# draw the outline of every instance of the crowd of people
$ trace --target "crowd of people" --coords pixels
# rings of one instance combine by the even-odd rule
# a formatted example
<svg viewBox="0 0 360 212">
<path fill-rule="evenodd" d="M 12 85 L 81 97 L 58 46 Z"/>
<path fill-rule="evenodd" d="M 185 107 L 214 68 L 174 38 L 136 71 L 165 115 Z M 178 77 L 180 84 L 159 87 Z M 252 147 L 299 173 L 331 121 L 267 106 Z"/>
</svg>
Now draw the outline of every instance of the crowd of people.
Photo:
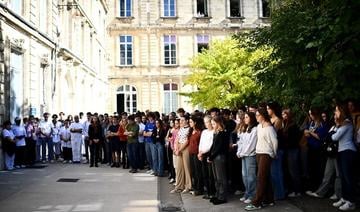
<svg viewBox="0 0 360 212">
<path fill-rule="evenodd" d="M 5 166 L 7 170 L 20 169 L 38 163 L 53 163 L 57 161 L 64 163 L 89 163 L 89 167 L 98 167 L 99 163 L 107 164 L 111 167 L 129 169 L 130 174 L 146 169 L 148 174 L 160 177 L 167 176 L 174 187 L 170 193 L 189 193 L 193 195 L 202 195 L 203 199 L 208 200 L 215 205 L 226 203 L 230 193 L 245 194 L 239 200 L 247 204 L 244 210 L 257 210 L 267 206 L 274 205 L 276 200 L 298 197 L 305 194 L 318 198 L 330 197 L 334 201 L 333 206 L 345 211 L 355 209 L 356 188 L 359 182 L 359 171 L 354 167 L 359 161 L 358 145 L 360 141 L 360 112 L 355 101 L 350 101 L 345 104 L 335 104 L 334 112 L 328 113 L 312 107 L 302 115 L 304 121 L 300 124 L 296 122 L 292 111 L 288 108 L 283 109 L 275 102 L 269 102 L 258 106 L 242 107 L 235 111 L 213 108 L 205 112 L 195 111 L 190 114 L 181 108 L 167 115 L 149 111 L 132 114 L 123 113 L 114 115 L 91 113 L 65 117 L 65 113 L 53 114 L 50 121 L 50 113 L 44 113 L 41 119 L 31 117 L 22 119 L 16 116 L 13 124 L 9 121 L 3 122 L 2 137 L 2 146 L 5 154 Z"/>
</svg>

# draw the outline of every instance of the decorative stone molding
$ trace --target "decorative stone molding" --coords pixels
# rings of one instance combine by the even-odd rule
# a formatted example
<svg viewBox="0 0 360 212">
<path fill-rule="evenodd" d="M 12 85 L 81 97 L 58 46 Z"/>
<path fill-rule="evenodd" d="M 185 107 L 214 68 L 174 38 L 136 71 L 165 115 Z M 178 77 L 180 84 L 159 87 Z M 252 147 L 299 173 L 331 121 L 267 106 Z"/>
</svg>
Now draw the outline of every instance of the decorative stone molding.
<svg viewBox="0 0 360 212">
<path fill-rule="evenodd" d="M 19 39 L 13 38 L 10 40 L 11 44 L 11 48 L 12 52 L 16 53 L 17 54 L 23 54 L 25 53 L 25 49 L 23 48 L 24 44 L 24 39 Z"/>
<path fill-rule="evenodd" d="M 40 59 L 40 64 L 41 68 L 45 68 L 45 67 L 49 66 L 50 62 L 49 61 L 49 55 L 47 54 L 43 54 Z"/>
</svg>

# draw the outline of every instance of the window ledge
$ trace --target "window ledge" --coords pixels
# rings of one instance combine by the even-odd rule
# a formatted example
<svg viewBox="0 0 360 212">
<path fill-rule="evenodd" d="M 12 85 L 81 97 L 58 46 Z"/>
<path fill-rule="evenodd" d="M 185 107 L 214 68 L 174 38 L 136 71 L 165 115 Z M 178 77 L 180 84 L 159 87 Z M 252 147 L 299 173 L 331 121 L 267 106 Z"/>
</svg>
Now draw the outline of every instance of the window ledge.
<svg viewBox="0 0 360 212">
<path fill-rule="evenodd" d="M 123 68 L 121 69 L 126 68 L 135 68 L 135 65 L 116 65 L 117 68 Z"/>
<path fill-rule="evenodd" d="M 161 16 L 160 19 L 165 20 L 176 20 L 180 17 L 176 16 Z"/>
<path fill-rule="evenodd" d="M 195 16 L 192 18 L 200 20 L 208 20 L 212 18 L 212 17 L 207 16 L 209 17 L 199 16 Z"/>
<path fill-rule="evenodd" d="M 242 20 L 246 18 L 242 16 L 238 17 L 233 17 L 229 16 L 231 17 L 227 17 L 228 19 L 233 20 Z"/>
<path fill-rule="evenodd" d="M 115 18 L 121 22 L 126 23 L 131 23 L 134 18 L 135 20 L 135 17 L 131 16 L 127 17 L 117 17 Z"/>
<path fill-rule="evenodd" d="M 180 66 L 177 64 L 162 64 L 161 67 L 172 68 L 176 68 Z"/>
</svg>

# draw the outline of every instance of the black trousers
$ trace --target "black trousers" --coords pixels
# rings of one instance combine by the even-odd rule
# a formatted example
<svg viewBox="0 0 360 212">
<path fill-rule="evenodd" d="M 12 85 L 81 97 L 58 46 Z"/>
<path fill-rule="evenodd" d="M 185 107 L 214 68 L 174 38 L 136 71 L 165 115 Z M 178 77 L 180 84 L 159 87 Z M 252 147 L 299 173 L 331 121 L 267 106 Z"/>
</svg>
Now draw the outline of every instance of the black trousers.
<svg viewBox="0 0 360 212">
<path fill-rule="evenodd" d="M 26 144 L 26 163 L 29 165 L 33 165 L 35 163 L 36 159 L 36 141 L 32 139 L 34 138 L 29 137 L 27 138 L 25 138 Z"/>
<path fill-rule="evenodd" d="M 25 165 L 26 163 L 26 146 L 18 146 L 16 147 L 15 156 L 15 165 Z"/>
<path fill-rule="evenodd" d="M 63 156 L 65 161 L 69 161 L 72 160 L 72 149 L 73 148 L 63 147 Z"/>
<path fill-rule="evenodd" d="M 195 191 L 200 192 L 202 193 L 204 189 L 204 185 L 203 180 L 201 168 L 201 161 L 198 160 L 197 155 L 198 154 L 190 154 L 190 164 L 192 180 L 192 186 L 194 190 Z"/>
<path fill-rule="evenodd" d="M 176 177 L 175 170 L 173 163 L 173 150 L 171 148 L 170 143 L 166 148 L 166 154 L 167 158 L 168 166 L 169 177 L 173 179 L 177 178 Z"/>
<path fill-rule="evenodd" d="M 128 168 L 129 166 L 128 162 L 127 147 L 127 141 L 120 141 L 120 151 L 119 151 L 121 155 L 121 163 L 122 163 L 124 168 Z"/>
<path fill-rule="evenodd" d="M 204 154 L 201 163 L 201 168 L 205 193 L 210 196 L 214 196 L 216 191 L 215 186 L 215 184 L 213 172 L 212 165 L 207 162 L 207 159 L 208 155 L 206 154 Z"/>
<path fill-rule="evenodd" d="M 95 143 L 93 142 L 90 146 L 89 144 L 90 150 L 90 163 L 91 165 L 96 164 L 97 164 L 99 157 L 100 143 Z"/>
</svg>

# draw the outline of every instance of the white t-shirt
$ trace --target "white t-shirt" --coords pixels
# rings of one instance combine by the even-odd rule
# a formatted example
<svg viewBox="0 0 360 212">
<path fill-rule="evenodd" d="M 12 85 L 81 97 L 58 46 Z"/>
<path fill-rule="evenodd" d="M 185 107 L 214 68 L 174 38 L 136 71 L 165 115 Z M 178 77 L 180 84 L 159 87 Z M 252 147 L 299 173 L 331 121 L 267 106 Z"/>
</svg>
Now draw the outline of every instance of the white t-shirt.
<svg viewBox="0 0 360 212">
<path fill-rule="evenodd" d="M 177 141 L 181 144 L 185 143 L 188 139 L 188 138 L 190 127 L 185 127 L 187 128 L 182 127 L 184 128 L 180 128 L 179 133 L 178 131 L 178 135 L 179 141 Z"/>
<path fill-rule="evenodd" d="M 20 126 L 14 125 L 13 127 L 12 125 L 12 130 L 14 135 L 17 136 L 24 136 L 23 138 L 19 139 L 15 139 L 16 143 L 16 146 L 26 146 L 25 138 L 26 134 L 26 130 L 25 130 L 24 126 Z"/>
<path fill-rule="evenodd" d="M 68 140 L 68 141 L 66 142 L 62 140 L 61 143 L 62 147 L 71 148 L 72 148 L 71 144 L 71 140 L 69 140 L 68 139 L 72 138 L 71 137 L 70 127 L 67 128 L 63 127 L 60 130 L 60 131 L 59 135 L 65 139 Z"/>
<path fill-rule="evenodd" d="M 57 121 L 54 125 L 51 121 L 52 127 L 52 139 L 54 143 L 56 143 L 60 142 L 60 134 L 61 124 L 62 126 L 61 122 Z"/>
<path fill-rule="evenodd" d="M 140 123 L 138 124 L 139 128 L 139 134 L 138 139 L 139 143 L 143 143 L 144 142 L 144 138 L 143 133 L 145 129 L 145 125 L 142 123 Z"/>
<path fill-rule="evenodd" d="M 50 135 L 51 133 L 52 125 L 53 124 L 49 121 L 42 120 L 39 124 L 39 128 L 42 133 L 41 132 L 40 137 L 45 138 L 43 137 L 47 137 L 44 135 Z"/>
<path fill-rule="evenodd" d="M 82 142 L 82 133 L 72 133 L 71 131 L 71 141 L 78 142 Z M 74 129 L 76 130 L 81 129 L 83 130 L 83 125 L 80 123 L 78 123 L 74 122 L 73 124 L 72 122 L 69 128 L 71 129 L 69 130 Z"/>
<path fill-rule="evenodd" d="M 206 129 L 202 131 L 200 139 L 199 148 L 199 152 L 205 153 L 209 152 L 213 143 L 213 140 L 214 132 L 215 131 Z"/>
<path fill-rule="evenodd" d="M 3 129 L 2 133 L 4 138 L 8 137 L 13 140 L 14 140 L 15 136 L 12 130 Z"/>
</svg>

